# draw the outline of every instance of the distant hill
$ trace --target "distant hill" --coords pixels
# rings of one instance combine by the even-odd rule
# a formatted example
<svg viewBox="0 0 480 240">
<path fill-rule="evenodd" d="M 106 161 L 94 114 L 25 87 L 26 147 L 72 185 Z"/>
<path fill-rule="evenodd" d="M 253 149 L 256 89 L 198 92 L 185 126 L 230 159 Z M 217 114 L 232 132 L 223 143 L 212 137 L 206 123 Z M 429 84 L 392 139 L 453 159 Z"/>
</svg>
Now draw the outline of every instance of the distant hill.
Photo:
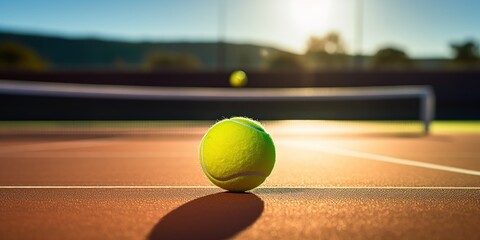
<svg viewBox="0 0 480 240">
<path fill-rule="evenodd" d="M 209 42 L 136 42 L 89 38 L 79 38 L 75 39 L 57 36 L 50 36 L 0 31 L 0 42 L 14 42 L 28 47 L 36 51 L 39 56 L 48 63 L 49 69 L 60 70 L 105 70 L 120 69 L 135 70 L 144 69 L 145 59 L 151 54 L 159 53 L 172 54 L 184 54 L 193 57 L 199 61 L 201 70 L 217 70 L 219 65 L 220 48 L 225 54 L 222 66 L 231 69 L 261 70 L 271 57 L 285 54 L 293 56 L 292 54 L 272 47 L 250 44 L 241 44 Z M 426 58 L 422 59 L 412 59 L 415 70 L 440 70 L 451 69 L 450 59 L 434 58 Z M 345 55 L 347 64 L 343 69 L 348 69 L 354 67 L 354 63 L 359 57 Z M 365 67 L 369 67 L 371 56 L 365 55 L 360 58 Z"/>
<path fill-rule="evenodd" d="M 219 54 L 219 44 L 215 42 L 132 42 L 86 38 L 80 39 L 75 39 L 53 36 L 46 36 L 31 34 L 4 32 L 0 32 L 0 42 L 15 42 L 29 47 L 33 49 L 55 69 L 110 69 L 115 68 L 118 64 L 132 68 L 141 68 L 147 56 L 156 52 L 190 54 L 199 60 L 202 69 L 213 69 L 217 67 Z M 264 63 L 265 59 L 265 55 L 272 55 L 283 52 L 275 48 L 248 44 L 240 44 L 224 43 L 222 49 L 225 49 L 225 67 L 230 68 L 240 67 L 250 69 L 259 69 Z"/>
</svg>

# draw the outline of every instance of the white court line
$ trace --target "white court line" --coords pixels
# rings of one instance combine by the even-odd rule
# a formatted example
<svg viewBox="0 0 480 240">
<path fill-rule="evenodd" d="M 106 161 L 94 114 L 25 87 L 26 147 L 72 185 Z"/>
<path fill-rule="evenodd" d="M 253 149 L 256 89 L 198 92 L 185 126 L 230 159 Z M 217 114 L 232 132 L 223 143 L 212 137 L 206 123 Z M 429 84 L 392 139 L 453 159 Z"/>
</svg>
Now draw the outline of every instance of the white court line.
<svg viewBox="0 0 480 240">
<path fill-rule="evenodd" d="M 320 144 L 313 144 L 309 142 L 291 142 L 282 142 L 287 146 L 292 146 L 312 151 L 324 152 L 351 157 L 384 162 L 417 167 L 425 168 L 444 171 L 457 173 L 471 175 L 480 176 L 480 171 L 473 170 L 453 167 L 436 164 L 429 163 L 410 160 L 392 157 L 376 154 L 357 151 L 350 150 L 336 147 L 327 146 L 323 146 Z"/>
<path fill-rule="evenodd" d="M 352 186 L 354 187 L 346 186 L 266 186 L 255 188 L 258 189 L 375 189 L 386 190 L 390 189 L 409 190 L 413 189 L 436 190 L 480 190 L 480 187 L 458 187 L 444 186 L 446 187 L 438 186 L 427 186 L 423 187 L 419 186 L 415 187 L 389 186 Z M 34 185 L 30 186 L 0 186 L 0 189 L 214 189 L 223 190 L 214 186 L 92 186 L 94 185 L 86 186 L 59 186 L 55 185 L 49 186 L 37 186 Z"/>
<path fill-rule="evenodd" d="M 42 186 L 30 185 L 32 186 L 0 186 L 0 189 L 214 189 L 219 187 L 211 186 L 107 186 L 96 185 L 76 186 L 64 186 L 60 185 Z"/>
</svg>

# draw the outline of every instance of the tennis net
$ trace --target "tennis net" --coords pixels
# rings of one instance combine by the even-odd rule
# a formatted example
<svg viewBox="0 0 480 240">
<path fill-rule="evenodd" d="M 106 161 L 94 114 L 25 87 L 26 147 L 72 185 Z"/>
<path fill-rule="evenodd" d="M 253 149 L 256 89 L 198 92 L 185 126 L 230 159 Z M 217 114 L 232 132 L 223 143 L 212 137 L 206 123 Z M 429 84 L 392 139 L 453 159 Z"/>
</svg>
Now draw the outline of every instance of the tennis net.
<svg viewBox="0 0 480 240">
<path fill-rule="evenodd" d="M 323 101 L 344 101 L 398 99 L 419 99 L 419 117 L 423 124 L 423 132 L 428 134 L 435 110 L 435 97 L 433 89 L 429 86 L 419 85 L 387 86 L 363 87 L 341 87 L 319 88 L 246 88 L 242 89 L 232 88 L 179 87 L 158 87 L 80 84 L 66 83 L 39 82 L 8 80 L 0 80 L 0 95 L 59 97 L 70 98 L 123 99 L 169 101 L 183 100 L 190 101 L 236 101 L 240 102 L 257 101 L 287 101 L 292 102 L 297 101 L 301 102 L 310 101 L 314 102 Z"/>
</svg>

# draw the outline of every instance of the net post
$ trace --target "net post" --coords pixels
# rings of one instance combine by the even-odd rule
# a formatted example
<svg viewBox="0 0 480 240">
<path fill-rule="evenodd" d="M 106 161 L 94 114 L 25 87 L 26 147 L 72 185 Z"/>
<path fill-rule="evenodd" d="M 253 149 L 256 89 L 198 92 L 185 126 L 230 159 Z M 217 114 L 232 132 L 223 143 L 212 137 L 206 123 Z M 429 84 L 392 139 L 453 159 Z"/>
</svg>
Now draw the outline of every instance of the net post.
<svg viewBox="0 0 480 240">
<path fill-rule="evenodd" d="M 421 97 L 420 115 L 423 122 L 423 131 L 425 135 L 428 135 L 430 131 L 430 125 L 434 118 L 435 108 L 435 96 L 433 90 L 429 86 Z"/>
</svg>

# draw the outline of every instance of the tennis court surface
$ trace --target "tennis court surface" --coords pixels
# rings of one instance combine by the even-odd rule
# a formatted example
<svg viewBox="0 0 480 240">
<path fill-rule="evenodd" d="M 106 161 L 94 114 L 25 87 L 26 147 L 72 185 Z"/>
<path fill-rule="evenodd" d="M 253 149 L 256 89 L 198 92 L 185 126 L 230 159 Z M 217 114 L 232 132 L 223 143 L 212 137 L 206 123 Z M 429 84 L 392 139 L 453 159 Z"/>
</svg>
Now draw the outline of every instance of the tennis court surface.
<svg viewBox="0 0 480 240">
<path fill-rule="evenodd" d="M 480 239 L 480 211 L 480 124 L 476 122 L 434 122 L 429 136 L 422 135 L 422 123 L 396 122 L 298 121 L 271 121 L 263 122 L 275 141 L 277 149 L 277 162 L 272 174 L 262 186 L 246 194 L 228 193 L 212 185 L 203 174 L 198 159 L 198 145 L 204 133 L 214 121 L 152 122 L 3 122 L 0 128 L 0 239 L 222 239 L 227 238 L 250 239 L 450 239 Z"/>
</svg>

